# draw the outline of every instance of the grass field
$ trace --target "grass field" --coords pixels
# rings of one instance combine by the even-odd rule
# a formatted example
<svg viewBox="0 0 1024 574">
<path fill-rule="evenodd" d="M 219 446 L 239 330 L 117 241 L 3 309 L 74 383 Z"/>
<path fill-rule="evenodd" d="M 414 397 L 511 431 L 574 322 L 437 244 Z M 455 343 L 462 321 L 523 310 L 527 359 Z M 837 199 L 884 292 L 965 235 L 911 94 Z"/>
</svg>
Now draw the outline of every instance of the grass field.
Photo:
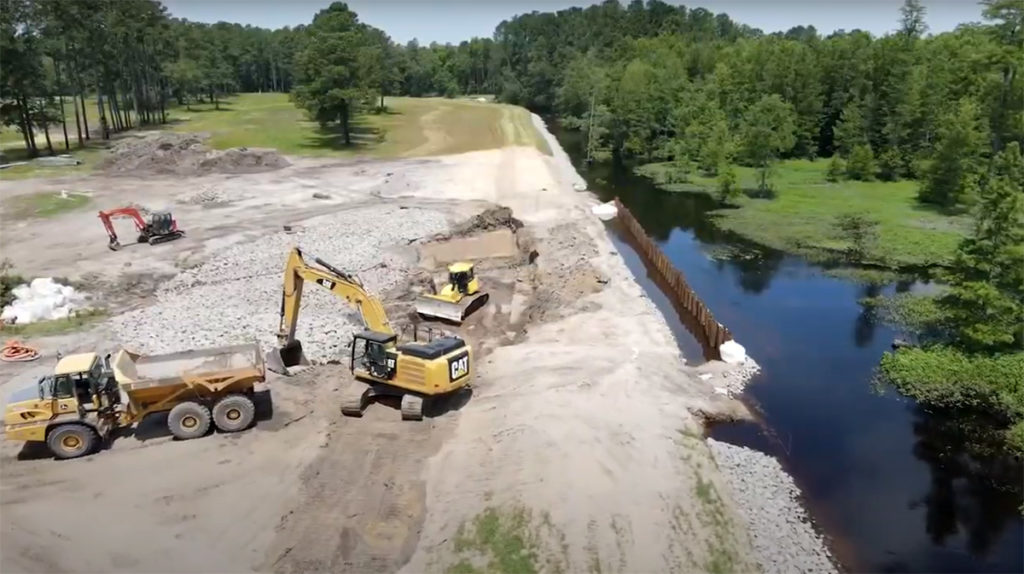
<svg viewBox="0 0 1024 574">
<path fill-rule="evenodd" d="M 33 217 L 40 218 L 50 217 L 85 207 L 92 203 L 89 195 L 71 192 L 64 194 L 57 192 L 42 192 L 30 194 L 18 195 L 5 200 L 4 206 L 10 216 L 21 219 Z"/>
<path fill-rule="evenodd" d="M 192 112 L 178 107 L 171 112 L 172 130 L 186 132 L 210 132 L 212 146 L 218 148 L 241 147 L 273 147 L 286 154 L 316 156 L 365 154 L 383 157 L 405 157 L 449 154 L 514 145 L 534 146 L 546 153 L 550 153 L 543 139 L 531 124 L 529 113 L 524 109 L 512 106 L 461 99 L 451 100 L 440 98 L 385 98 L 387 112 L 358 115 L 352 123 L 352 146 L 346 146 L 339 127 L 322 129 L 291 103 L 286 94 L 242 94 L 223 101 L 219 112 L 210 104 L 192 106 Z"/>
<path fill-rule="evenodd" d="M 775 197 L 770 199 L 750 197 L 751 193 L 739 200 L 739 207 L 714 211 L 717 225 L 765 245 L 815 258 L 833 258 L 847 248 L 849 243 L 837 234 L 836 218 L 845 214 L 859 214 L 877 221 L 877 238 L 870 246 L 861 263 L 897 268 L 949 264 L 960 240 L 969 229 L 970 218 L 963 216 L 950 217 L 916 202 L 917 183 L 912 181 L 888 182 L 869 182 L 847 181 L 832 183 L 826 181 L 827 160 L 791 160 L 779 164 L 774 177 Z M 651 178 L 666 190 L 680 192 L 714 193 L 715 179 L 692 174 L 686 183 L 664 183 L 672 167 L 668 164 L 649 164 L 638 168 L 638 172 Z M 755 190 L 757 181 L 754 169 L 737 167 L 740 186 L 746 190 Z"/>
<path fill-rule="evenodd" d="M 529 112 L 522 108 L 473 99 L 413 98 L 385 98 L 386 112 L 360 114 L 352 122 L 352 145 L 345 145 L 340 128 L 334 126 L 323 128 L 311 121 L 289 101 L 287 94 L 266 93 L 262 94 L 242 94 L 221 100 L 219 111 L 213 104 L 194 104 L 188 107 L 172 106 L 168 109 L 168 129 L 180 132 L 209 132 L 211 146 L 221 149 L 233 147 L 271 147 L 290 155 L 313 156 L 342 156 L 409 157 L 452 154 L 515 145 L 532 146 L 550 155 L 545 141 L 532 124 Z M 0 179 L 10 179 L 89 172 L 103 155 L 103 144 L 95 139 L 84 149 L 75 148 L 76 135 L 73 111 L 68 101 L 66 113 L 73 154 L 83 160 L 83 165 L 75 167 L 48 168 L 31 165 L 17 166 L 0 171 Z M 10 161 L 25 159 L 22 135 L 16 129 L 4 128 L 0 133 L 0 145 Z M 90 127 L 95 129 L 99 124 L 94 100 L 86 99 Z M 50 133 L 59 154 L 63 152 L 63 138 L 60 126 L 53 126 Z"/>
</svg>

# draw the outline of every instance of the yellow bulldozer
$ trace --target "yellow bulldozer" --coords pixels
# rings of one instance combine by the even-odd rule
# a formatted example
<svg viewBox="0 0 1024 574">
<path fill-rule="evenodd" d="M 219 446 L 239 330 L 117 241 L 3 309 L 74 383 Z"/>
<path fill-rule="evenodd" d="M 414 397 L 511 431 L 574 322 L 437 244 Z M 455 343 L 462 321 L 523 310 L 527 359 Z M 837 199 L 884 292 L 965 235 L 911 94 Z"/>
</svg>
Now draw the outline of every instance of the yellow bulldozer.
<svg viewBox="0 0 1024 574">
<path fill-rule="evenodd" d="M 472 376 L 472 350 L 463 339 L 453 336 L 441 336 L 428 341 L 418 341 L 400 344 L 379 299 L 367 292 L 357 277 L 338 269 L 317 257 L 312 257 L 313 265 L 307 263 L 301 250 L 296 247 L 290 251 L 285 266 L 279 331 L 277 335 L 279 347 L 268 354 L 266 364 L 269 370 L 290 376 L 289 368 L 309 363 L 295 334 L 304 284 L 307 280 L 327 289 L 359 310 L 365 329 L 354 334 L 350 345 L 349 368 L 357 380 L 366 385 L 356 385 L 343 399 L 341 410 L 346 416 L 360 416 L 371 401 L 380 395 L 401 397 L 401 415 L 404 420 L 420 420 L 423 416 L 424 402 L 436 397 L 452 393 L 467 386 Z"/>
<path fill-rule="evenodd" d="M 454 262 L 448 266 L 448 281 L 438 293 L 421 295 L 416 301 L 416 311 L 422 316 L 428 318 L 438 318 L 456 324 L 462 323 L 467 317 L 487 303 L 489 295 L 481 290 L 479 279 L 476 277 L 473 262 Z"/>
</svg>

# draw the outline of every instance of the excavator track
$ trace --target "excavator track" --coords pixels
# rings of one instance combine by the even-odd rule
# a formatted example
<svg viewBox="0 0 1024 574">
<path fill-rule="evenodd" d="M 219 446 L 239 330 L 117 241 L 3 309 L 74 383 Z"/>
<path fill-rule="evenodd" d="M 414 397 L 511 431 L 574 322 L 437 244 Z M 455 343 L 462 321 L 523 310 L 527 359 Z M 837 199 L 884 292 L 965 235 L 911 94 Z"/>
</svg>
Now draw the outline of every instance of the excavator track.
<svg viewBox="0 0 1024 574">
<path fill-rule="evenodd" d="M 154 245 L 171 241 L 179 238 L 184 236 L 184 231 L 179 230 L 168 234 L 156 236 L 149 237 L 147 242 L 151 245 Z"/>
<path fill-rule="evenodd" d="M 401 403 L 401 412 L 402 420 L 422 420 L 423 416 L 423 407 L 424 399 L 419 396 L 407 393 L 402 396 Z"/>
<path fill-rule="evenodd" d="M 341 411 L 344 416 L 357 417 L 362 417 L 363 413 L 370 402 L 371 398 L 371 387 L 355 381 L 343 394 L 341 404 Z"/>
</svg>

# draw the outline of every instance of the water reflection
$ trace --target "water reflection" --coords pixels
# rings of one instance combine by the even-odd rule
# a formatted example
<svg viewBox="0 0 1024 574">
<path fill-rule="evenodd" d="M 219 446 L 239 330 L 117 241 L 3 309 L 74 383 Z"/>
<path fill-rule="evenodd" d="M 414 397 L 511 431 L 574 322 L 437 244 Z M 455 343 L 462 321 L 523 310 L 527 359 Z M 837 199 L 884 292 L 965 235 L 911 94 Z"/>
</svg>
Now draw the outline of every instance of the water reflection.
<svg viewBox="0 0 1024 574">
<path fill-rule="evenodd" d="M 868 347 L 873 342 L 876 329 L 876 323 L 875 314 L 871 308 L 862 304 L 858 300 L 861 310 L 854 322 L 853 339 L 855 345 L 859 348 Z M 879 296 L 882 292 L 882 286 L 873 284 L 869 284 L 864 286 L 861 290 L 861 294 L 860 298 L 873 298 Z"/>
<path fill-rule="evenodd" d="M 700 195 L 663 193 L 627 169 L 596 163 L 584 176 L 603 201 L 619 196 L 686 277 L 719 319 L 732 330 L 765 369 L 746 395 L 758 404 L 772 436 L 784 437 L 786 448 L 777 451 L 803 491 L 810 511 L 836 540 L 834 545 L 849 567 L 864 571 L 919 572 L 1003 572 L 1024 570 L 1021 464 L 998 453 L 998 441 L 983 421 L 974 422 L 949 413 L 925 410 L 895 395 L 880 396 L 872 392 L 870 383 L 879 358 L 897 333 L 877 322 L 858 300 L 886 293 L 929 290 L 909 279 L 889 287 L 867 286 L 821 274 L 821 269 L 802 260 L 751 245 L 732 234 L 716 231 L 708 222 L 707 211 L 716 207 L 710 198 Z M 687 358 L 699 357 L 700 348 L 688 337 L 670 303 L 647 276 L 647 270 L 621 239 L 614 239 L 636 277 L 667 316 Z M 730 425 L 713 428 L 714 437 L 756 448 L 765 442 L 746 427 Z M 566 149 L 579 166 L 579 148 L 572 147 L 575 134 L 558 134 Z"/>
<path fill-rule="evenodd" d="M 926 410 L 918 405 L 914 413 L 913 433 L 917 439 L 913 455 L 928 464 L 931 476 L 929 490 L 919 499 L 911 502 L 911 507 L 923 504 L 926 508 L 926 532 L 935 544 L 943 546 L 954 537 L 965 535 L 968 550 L 977 557 L 987 558 L 1009 522 L 1018 522 L 1020 518 L 1018 506 L 1024 493 L 1024 474 L 1020 461 L 1005 453 L 996 428 L 1002 427 L 986 416 Z"/>
</svg>

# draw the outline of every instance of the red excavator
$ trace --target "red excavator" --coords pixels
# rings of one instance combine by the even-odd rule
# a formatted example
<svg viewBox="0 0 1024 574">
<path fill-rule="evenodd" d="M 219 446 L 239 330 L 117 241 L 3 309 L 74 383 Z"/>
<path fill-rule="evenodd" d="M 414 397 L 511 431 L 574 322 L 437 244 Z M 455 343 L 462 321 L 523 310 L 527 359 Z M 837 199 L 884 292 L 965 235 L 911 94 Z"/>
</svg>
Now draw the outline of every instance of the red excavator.
<svg viewBox="0 0 1024 574">
<path fill-rule="evenodd" d="M 185 232 L 177 228 L 177 225 L 170 212 L 156 212 L 152 213 L 148 222 L 144 219 L 139 210 L 133 207 L 125 207 L 107 211 L 100 211 L 99 216 L 109 236 L 108 248 L 117 251 L 121 246 L 111 220 L 116 217 L 128 217 L 132 219 L 139 234 L 138 242 L 153 245 L 173 240 L 183 236 Z"/>
</svg>

